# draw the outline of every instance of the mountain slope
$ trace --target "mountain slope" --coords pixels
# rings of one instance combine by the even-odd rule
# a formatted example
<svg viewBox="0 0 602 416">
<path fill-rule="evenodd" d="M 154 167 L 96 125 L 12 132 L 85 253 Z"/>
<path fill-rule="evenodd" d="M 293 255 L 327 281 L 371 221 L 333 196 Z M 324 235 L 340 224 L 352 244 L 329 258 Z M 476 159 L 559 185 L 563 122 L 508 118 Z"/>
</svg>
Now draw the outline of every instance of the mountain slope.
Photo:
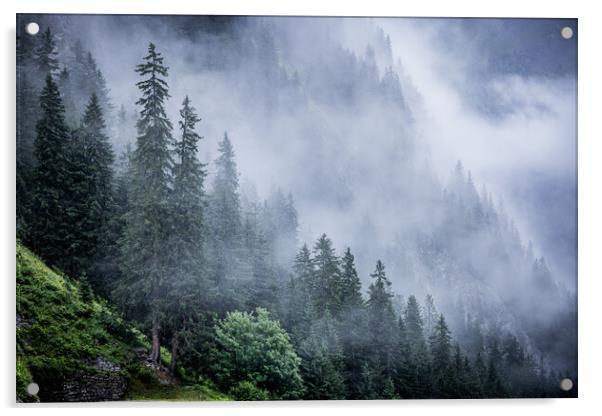
<svg viewBox="0 0 602 416">
<path fill-rule="evenodd" d="M 226 396 L 205 385 L 183 385 L 177 380 L 170 381 L 161 376 L 163 369 L 148 368 L 145 363 L 148 341 L 140 332 L 121 318 L 107 302 L 98 299 L 85 286 L 51 269 L 25 247 L 18 243 L 16 253 L 17 282 L 16 289 L 16 304 L 17 308 L 16 333 L 17 342 L 16 373 L 17 401 L 98 401 L 124 399 L 143 400 L 224 400 Z M 28 395 L 27 386 L 33 382 L 39 385 L 39 394 L 32 396 Z"/>
</svg>

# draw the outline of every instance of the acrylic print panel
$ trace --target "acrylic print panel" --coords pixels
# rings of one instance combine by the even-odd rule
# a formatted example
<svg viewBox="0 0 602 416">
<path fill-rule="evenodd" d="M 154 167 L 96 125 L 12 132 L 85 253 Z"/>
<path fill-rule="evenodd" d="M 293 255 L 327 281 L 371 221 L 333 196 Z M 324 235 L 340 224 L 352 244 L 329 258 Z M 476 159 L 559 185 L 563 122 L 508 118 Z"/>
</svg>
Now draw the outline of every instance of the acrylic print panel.
<svg viewBox="0 0 602 416">
<path fill-rule="evenodd" d="M 18 401 L 192 400 L 280 400 L 577 397 L 576 150 L 577 21 L 573 19 L 496 19 L 63 15 L 17 15 L 17 254 L 16 395 Z"/>
</svg>

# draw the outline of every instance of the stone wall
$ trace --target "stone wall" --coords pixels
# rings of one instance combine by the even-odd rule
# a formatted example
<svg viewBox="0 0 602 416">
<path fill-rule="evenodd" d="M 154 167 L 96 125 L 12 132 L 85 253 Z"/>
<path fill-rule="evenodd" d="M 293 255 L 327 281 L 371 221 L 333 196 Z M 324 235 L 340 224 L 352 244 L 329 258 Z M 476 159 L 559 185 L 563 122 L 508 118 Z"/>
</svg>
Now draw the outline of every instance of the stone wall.
<svg viewBox="0 0 602 416">
<path fill-rule="evenodd" d="M 81 371 L 76 374 L 69 377 L 56 385 L 49 388 L 44 388 L 48 386 L 40 386 L 40 392 L 44 398 L 43 401 L 66 402 L 80 402 L 109 401 L 122 400 L 127 390 L 127 385 L 126 380 L 122 374 L 118 365 L 102 357 L 98 357 L 94 360 L 86 360 L 85 363 L 90 371 Z"/>
<path fill-rule="evenodd" d="M 126 380 L 116 372 L 100 372 L 96 374 L 81 373 L 74 377 L 63 383 L 61 395 L 63 401 L 72 402 L 106 401 L 119 400 L 123 399 L 127 388 Z"/>
</svg>

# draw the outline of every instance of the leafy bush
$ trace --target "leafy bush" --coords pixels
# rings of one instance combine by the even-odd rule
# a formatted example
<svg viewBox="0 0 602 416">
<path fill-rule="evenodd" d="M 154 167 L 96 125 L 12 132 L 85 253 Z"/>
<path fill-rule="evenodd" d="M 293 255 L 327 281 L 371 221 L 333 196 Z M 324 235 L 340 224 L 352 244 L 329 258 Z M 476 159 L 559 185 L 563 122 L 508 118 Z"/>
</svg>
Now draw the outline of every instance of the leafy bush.
<svg viewBox="0 0 602 416">
<path fill-rule="evenodd" d="M 269 393 L 265 390 L 257 388 L 252 382 L 248 381 L 242 381 L 230 389 L 229 394 L 233 399 L 240 401 L 264 401 L 270 399 Z"/>
<path fill-rule="evenodd" d="M 268 311 L 259 307 L 254 314 L 237 311 L 228 313 L 225 319 L 221 320 L 216 326 L 216 347 L 213 352 L 213 369 L 218 382 L 225 388 L 230 388 L 241 393 L 245 390 L 250 391 L 248 386 L 242 386 L 238 383 L 246 381 L 259 389 L 268 391 L 271 399 L 298 399 L 303 389 L 302 381 L 299 371 L 300 360 L 293 349 L 287 332 L 280 326 L 279 322 L 269 319 Z"/>
</svg>

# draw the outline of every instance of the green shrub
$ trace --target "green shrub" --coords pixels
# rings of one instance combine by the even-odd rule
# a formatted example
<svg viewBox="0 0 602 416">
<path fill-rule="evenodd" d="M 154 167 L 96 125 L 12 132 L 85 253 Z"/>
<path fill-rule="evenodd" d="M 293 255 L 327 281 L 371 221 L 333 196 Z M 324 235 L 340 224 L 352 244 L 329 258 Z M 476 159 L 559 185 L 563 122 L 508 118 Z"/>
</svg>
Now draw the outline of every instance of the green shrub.
<svg viewBox="0 0 602 416">
<path fill-rule="evenodd" d="M 293 349 L 287 332 L 280 326 L 279 322 L 269 319 L 269 313 L 264 309 L 258 308 L 254 314 L 236 311 L 227 314 L 226 318 L 218 322 L 215 329 L 216 337 L 216 346 L 213 352 L 213 369 L 219 384 L 226 388 L 233 388 L 242 382 L 248 381 L 259 389 L 268 391 L 272 399 L 298 399 L 303 389 L 302 381 L 299 371 L 300 360 Z"/>
<path fill-rule="evenodd" d="M 261 389 L 255 386 L 252 382 L 248 381 L 242 381 L 234 386 L 230 389 L 229 394 L 234 400 L 243 401 L 262 401 L 269 400 L 270 396 L 268 391 Z"/>
</svg>

